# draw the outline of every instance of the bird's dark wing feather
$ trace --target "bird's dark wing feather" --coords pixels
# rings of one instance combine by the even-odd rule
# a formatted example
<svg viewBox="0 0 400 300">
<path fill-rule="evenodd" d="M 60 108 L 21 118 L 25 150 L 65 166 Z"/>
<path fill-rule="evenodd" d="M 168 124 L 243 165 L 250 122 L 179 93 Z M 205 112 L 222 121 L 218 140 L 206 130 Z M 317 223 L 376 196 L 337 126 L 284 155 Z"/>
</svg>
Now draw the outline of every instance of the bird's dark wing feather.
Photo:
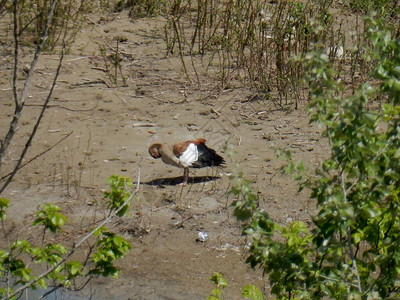
<svg viewBox="0 0 400 300">
<path fill-rule="evenodd" d="M 219 166 L 225 163 L 225 162 L 224 158 L 217 154 L 216 151 L 208 147 L 204 144 L 202 143 L 197 146 L 198 150 L 198 160 L 193 163 L 192 166 L 194 168 L 201 168 L 206 167 Z"/>
</svg>

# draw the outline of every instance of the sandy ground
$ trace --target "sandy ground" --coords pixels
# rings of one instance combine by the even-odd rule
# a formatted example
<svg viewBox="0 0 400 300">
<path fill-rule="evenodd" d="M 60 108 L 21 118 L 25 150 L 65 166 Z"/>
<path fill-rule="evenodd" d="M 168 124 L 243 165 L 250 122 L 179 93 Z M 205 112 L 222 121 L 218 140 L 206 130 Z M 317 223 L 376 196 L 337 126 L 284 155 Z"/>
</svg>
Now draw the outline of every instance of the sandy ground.
<svg viewBox="0 0 400 300">
<path fill-rule="evenodd" d="M 310 167 L 315 167 L 326 152 L 326 146 L 319 136 L 319 129 L 310 126 L 304 110 L 286 112 L 278 109 L 266 101 L 249 101 L 247 90 L 229 89 L 219 91 L 214 79 L 199 72 L 202 84 L 191 84 L 182 70 L 180 58 L 167 56 L 162 29 L 166 21 L 161 18 L 142 19 L 131 23 L 127 12 L 101 19 L 91 16 L 93 22 L 81 30 L 71 51 L 66 55 L 53 98 L 27 156 L 26 161 L 47 150 L 52 149 L 23 167 L 2 196 L 12 199 L 7 221 L 21 234 L 31 222 L 38 207 L 49 202 L 58 203 L 70 220 L 64 239 L 71 241 L 77 238 L 103 216 L 104 204 L 101 191 L 107 188 L 106 179 L 113 174 L 128 176 L 136 181 L 140 169 L 140 188 L 129 215 L 108 225 L 129 240 L 133 248 L 124 259 L 118 262 L 122 272 L 118 279 L 100 278 L 71 298 L 77 297 L 97 299 L 205 299 L 214 287 L 208 278 L 216 271 L 224 274 L 230 285 L 223 293 L 225 299 L 240 299 L 240 288 L 251 283 L 268 293 L 268 283 L 260 270 L 252 270 L 245 263 L 248 242 L 241 235 L 241 227 L 232 214 L 231 202 L 235 199 L 227 193 L 230 187 L 229 174 L 241 169 L 247 178 L 251 179 L 260 196 L 260 205 L 267 210 L 274 219 L 284 224 L 294 220 L 309 221 L 313 205 L 304 193 L 298 194 L 296 185 L 290 178 L 276 173 L 282 163 L 273 152 L 278 147 L 291 150 L 295 159 L 301 159 Z M 157 141 L 172 143 L 199 137 L 207 138 L 207 144 L 225 157 L 227 164 L 223 169 L 201 169 L 190 172 L 194 181 L 183 187 L 175 185 L 177 178 L 183 174 L 182 170 L 165 165 L 149 156 L 147 150 L 150 144 Z M 12 144 L 1 174 L 6 174 L 19 154 L 34 123 L 52 80 L 58 57 L 44 54 L 40 60 L 29 97 L 16 138 Z M 0 132 L 3 137 L 13 112 L 13 107 L 9 76 L 12 67 L 10 63 L 1 66 L 0 95 Z M 122 38 L 120 45 L 122 72 L 126 79 L 125 87 L 119 74 L 117 85 L 110 81 L 99 46 L 115 47 L 117 38 Z M 198 242 L 198 234 L 201 230 L 209 235 L 206 242 Z M 229 143 L 237 154 L 231 156 L 226 149 Z M 204 70 L 200 60 L 195 62 L 198 70 Z M 29 230 L 31 239 L 40 234 Z M 52 147 L 65 136 L 63 141 Z"/>
</svg>

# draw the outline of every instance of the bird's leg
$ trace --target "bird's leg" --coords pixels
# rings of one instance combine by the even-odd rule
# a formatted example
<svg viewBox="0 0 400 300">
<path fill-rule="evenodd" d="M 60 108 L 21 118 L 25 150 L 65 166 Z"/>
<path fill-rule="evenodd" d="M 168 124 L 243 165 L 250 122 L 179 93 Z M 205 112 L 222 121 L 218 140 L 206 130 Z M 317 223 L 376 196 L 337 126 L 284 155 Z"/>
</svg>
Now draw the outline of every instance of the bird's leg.
<svg viewBox="0 0 400 300">
<path fill-rule="evenodd" d="M 184 184 L 186 184 L 188 182 L 189 176 L 189 168 L 185 167 L 187 168 L 184 168 L 183 183 Z"/>
</svg>

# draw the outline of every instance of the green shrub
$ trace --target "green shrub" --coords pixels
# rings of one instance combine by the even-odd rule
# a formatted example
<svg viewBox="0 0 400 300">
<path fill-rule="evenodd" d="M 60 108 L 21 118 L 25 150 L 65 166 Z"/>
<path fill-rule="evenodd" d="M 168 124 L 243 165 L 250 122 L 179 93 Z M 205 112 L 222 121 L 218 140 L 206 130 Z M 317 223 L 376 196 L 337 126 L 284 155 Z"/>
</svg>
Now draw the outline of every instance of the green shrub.
<svg viewBox="0 0 400 300">
<path fill-rule="evenodd" d="M 40 228 L 44 231 L 42 241 L 31 242 L 17 237 L 13 242 L 3 226 L 5 237 L 11 242 L 7 250 L 0 250 L 0 279 L 9 284 L 0 288 L 0 295 L 2 299 L 14 299 L 26 289 L 35 289 L 40 288 L 45 289 L 49 286 L 54 286 L 49 292 L 53 292 L 59 288 L 65 288 L 82 289 L 93 277 L 104 276 L 118 277 L 119 270 L 114 264 L 116 260 L 122 258 L 131 248 L 130 244 L 123 238 L 110 231 L 102 225 L 111 220 L 112 215 L 101 222 L 99 226 L 89 232 L 78 241 L 74 241 L 73 245 L 68 251 L 68 247 L 62 244 L 48 241 L 45 235 L 48 230 L 54 235 L 61 231 L 68 220 L 61 212 L 58 206 L 51 204 L 46 204 L 36 214 L 37 216 L 32 225 Z M 117 176 L 111 176 L 109 180 L 111 191 L 104 194 L 109 200 L 110 211 L 121 217 L 126 213 L 133 195 L 125 189 L 132 184 L 128 178 Z M 80 251 L 79 247 L 84 243 L 89 245 L 80 261 L 71 259 L 73 254 Z M 8 205 L 8 200 L 0 197 L 1 221 L 6 221 L 4 212 Z M 95 242 L 88 241 L 92 236 L 96 238 Z"/>
<path fill-rule="evenodd" d="M 391 19 L 398 18 L 400 11 L 399 4 L 397 0 L 351 0 L 349 4 L 352 9 L 359 12 L 366 14 L 370 13 L 372 11 L 376 11 L 379 15 L 379 16 Z"/>
<path fill-rule="evenodd" d="M 55 4 L 54 15 L 49 24 L 49 34 L 45 48 L 48 51 L 52 51 L 61 45 L 64 39 L 67 45 L 71 45 L 76 35 L 82 26 L 84 18 L 84 13 L 87 13 L 93 5 L 92 1 L 74 0 L 70 1 L 64 0 L 58 0 Z M 32 0 L 19 0 L 11 5 L 17 5 L 18 24 L 21 40 L 25 45 L 32 46 L 39 43 L 48 19 L 48 13 L 54 1 Z"/>
<path fill-rule="evenodd" d="M 300 183 L 300 187 L 309 189 L 318 209 L 311 230 L 302 222 L 295 221 L 286 227 L 275 223 L 265 211 L 259 209 L 257 194 L 240 174 L 234 178 L 232 192 L 237 198 L 235 205 L 235 216 L 247 222 L 243 233 L 251 238 L 252 242 L 248 261 L 253 267 L 259 266 L 268 274 L 272 293 L 283 299 L 356 299 L 399 298 L 400 278 L 400 219 L 399 215 L 400 191 L 400 39 L 380 21 L 368 17 L 366 35 L 371 44 L 365 48 L 365 57 L 373 67 L 369 75 L 369 81 L 360 84 L 353 94 L 343 93 L 343 85 L 336 76 L 328 57 L 319 47 L 300 59 L 306 70 L 311 96 L 309 111 L 312 122 L 322 125 L 325 129 L 323 134 L 327 139 L 331 148 L 331 154 L 312 175 L 307 175 L 302 165 L 291 161 L 285 170 L 293 174 Z M 369 110 L 370 99 L 378 99 L 381 109 Z"/>
</svg>

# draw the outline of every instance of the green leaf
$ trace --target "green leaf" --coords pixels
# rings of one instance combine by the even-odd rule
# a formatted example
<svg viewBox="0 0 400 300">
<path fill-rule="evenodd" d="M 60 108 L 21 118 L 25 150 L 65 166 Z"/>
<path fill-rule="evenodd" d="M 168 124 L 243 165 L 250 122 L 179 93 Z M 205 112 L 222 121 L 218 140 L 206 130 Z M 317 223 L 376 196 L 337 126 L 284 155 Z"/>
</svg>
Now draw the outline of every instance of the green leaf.
<svg viewBox="0 0 400 300">
<path fill-rule="evenodd" d="M 127 190 L 127 188 L 133 185 L 132 181 L 128 177 L 116 176 L 118 175 L 113 175 L 109 177 L 108 182 L 110 184 L 111 192 L 104 192 L 104 196 L 109 199 L 108 208 L 112 210 L 116 210 L 120 209 L 117 214 L 117 215 L 121 217 L 127 213 L 129 209 L 130 204 L 125 202 L 127 201 L 131 195 Z M 122 209 L 121 207 L 125 204 L 125 205 Z"/>
<path fill-rule="evenodd" d="M 246 298 L 244 299 L 257 300 L 263 300 L 264 298 L 263 294 L 261 292 L 256 286 L 252 285 L 246 285 L 242 290 L 242 297 Z"/>
<path fill-rule="evenodd" d="M 98 237 L 104 233 L 108 232 L 108 229 L 106 227 L 102 226 L 100 227 L 94 232 L 94 236 L 97 237 Z"/>
<path fill-rule="evenodd" d="M 228 284 L 227 280 L 225 279 L 221 273 L 215 272 L 214 273 L 210 278 L 211 281 L 215 283 L 218 288 L 225 288 Z"/>
<path fill-rule="evenodd" d="M 37 283 L 38 284 L 40 288 L 45 289 L 47 289 L 47 285 L 45 280 L 42 278 L 38 280 Z"/>
<path fill-rule="evenodd" d="M 62 228 L 67 220 L 66 216 L 58 212 L 61 209 L 57 206 L 52 204 L 45 204 L 41 210 L 36 213 L 37 217 L 34 221 L 32 225 L 44 225 L 44 227 L 54 233 Z"/>
<path fill-rule="evenodd" d="M 69 261 L 71 262 L 67 262 L 64 267 L 68 274 L 67 277 L 70 279 L 72 279 L 78 276 L 82 275 L 83 268 L 84 268 L 82 264 L 78 261 Z"/>
<path fill-rule="evenodd" d="M 5 220 L 6 216 L 5 212 L 4 210 L 9 207 L 9 200 L 5 198 L 1 198 L 0 196 L 0 220 Z"/>
<path fill-rule="evenodd" d="M 1 197 L 0 198 L 0 207 L 1 209 L 8 208 L 9 206 L 9 199 Z"/>
<path fill-rule="evenodd" d="M 363 233 L 361 232 L 357 232 L 352 235 L 353 239 L 353 240 L 356 245 L 360 243 L 360 242 L 363 238 Z"/>
</svg>

